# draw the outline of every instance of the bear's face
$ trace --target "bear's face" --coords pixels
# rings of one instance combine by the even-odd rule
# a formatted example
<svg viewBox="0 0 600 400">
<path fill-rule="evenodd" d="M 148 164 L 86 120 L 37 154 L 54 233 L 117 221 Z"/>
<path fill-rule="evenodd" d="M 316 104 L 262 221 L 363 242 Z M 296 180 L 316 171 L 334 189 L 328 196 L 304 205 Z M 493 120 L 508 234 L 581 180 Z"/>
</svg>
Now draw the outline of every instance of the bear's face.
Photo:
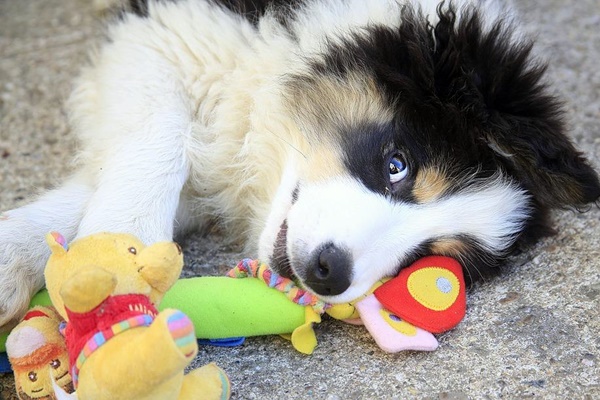
<svg viewBox="0 0 600 400">
<path fill-rule="evenodd" d="M 146 294 L 154 304 L 158 304 L 164 294 L 178 278 L 183 264 L 183 255 L 180 247 L 175 242 L 162 242 L 147 246 L 135 237 L 127 234 L 100 233 L 81 238 L 67 246 L 63 237 L 56 233 L 52 233 L 47 236 L 47 240 L 52 252 L 46 266 L 46 285 L 53 303 L 61 315 L 65 316 L 64 309 L 59 293 L 62 284 L 84 268 L 101 268 L 115 276 L 116 285 L 112 295 L 127 294 Z"/>
</svg>

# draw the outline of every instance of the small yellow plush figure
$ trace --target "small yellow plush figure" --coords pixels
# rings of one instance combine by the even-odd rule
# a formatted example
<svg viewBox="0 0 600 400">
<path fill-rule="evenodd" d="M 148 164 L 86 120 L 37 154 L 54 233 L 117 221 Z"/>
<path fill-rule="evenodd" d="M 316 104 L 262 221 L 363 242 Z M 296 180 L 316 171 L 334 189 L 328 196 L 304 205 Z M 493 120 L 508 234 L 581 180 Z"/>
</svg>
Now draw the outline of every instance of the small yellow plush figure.
<svg viewBox="0 0 600 400">
<path fill-rule="evenodd" d="M 67 322 L 64 332 L 70 359 L 69 366 L 78 399 L 136 400 L 147 399 L 227 399 L 229 395 L 229 383 L 225 374 L 212 363 L 184 375 L 183 371 L 197 353 L 198 349 L 192 322 L 181 311 L 169 309 L 158 312 L 157 307 L 163 296 L 179 277 L 183 264 L 182 250 L 175 242 L 163 242 L 146 246 L 134 236 L 126 234 L 101 233 L 78 239 L 68 246 L 61 234 L 53 233 L 46 236 L 52 252 L 45 270 L 46 285 L 51 299 L 57 310 Z"/>
<path fill-rule="evenodd" d="M 14 371 L 15 383 L 18 397 L 22 400 L 38 399 L 51 400 L 56 400 L 52 381 L 65 392 L 69 393 L 73 392 L 73 385 L 69 371 L 69 362 L 63 336 L 59 333 L 59 326 L 63 320 L 53 307 L 36 306 L 28 311 L 21 322 L 15 327 L 7 338 L 6 347 L 9 359 Z"/>
</svg>

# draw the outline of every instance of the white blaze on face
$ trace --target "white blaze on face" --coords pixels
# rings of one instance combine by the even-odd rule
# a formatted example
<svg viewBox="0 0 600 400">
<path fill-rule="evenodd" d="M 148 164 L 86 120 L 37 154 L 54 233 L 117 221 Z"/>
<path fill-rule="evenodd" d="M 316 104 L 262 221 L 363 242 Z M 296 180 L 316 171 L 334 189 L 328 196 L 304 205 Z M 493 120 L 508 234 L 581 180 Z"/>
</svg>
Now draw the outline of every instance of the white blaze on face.
<svg viewBox="0 0 600 400">
<path fill-rule="evenodd" d="M 467 235 L 475 239 L 487 250 L 493 253 L 501 252 L 513 243 L 513 237 L 521 228 L 528 214 L 526 194 L 503 177 L 499 175 L 485 184 L 424 204 L 414 204 L 394 201 L 369 190 L 357 180 L 348 176 L 342 176 L 321 182 L 301 185 L 297 202 L 291 207 L 287 216 L 288 229 L 287 236 L 288 255 L 295 272 L 302 281 L 307 262 L 315 250 L 327 243 L 332 243 L 350 251 L 353 260 L 351 285 L 343 294 L 323 298 L 332 302 L 343 302 L 350 301 L 363 294 L 378 280 L 395 272 L 400 262 L 422 243 L 436 238 L 460 235 Z"/>
</svg>

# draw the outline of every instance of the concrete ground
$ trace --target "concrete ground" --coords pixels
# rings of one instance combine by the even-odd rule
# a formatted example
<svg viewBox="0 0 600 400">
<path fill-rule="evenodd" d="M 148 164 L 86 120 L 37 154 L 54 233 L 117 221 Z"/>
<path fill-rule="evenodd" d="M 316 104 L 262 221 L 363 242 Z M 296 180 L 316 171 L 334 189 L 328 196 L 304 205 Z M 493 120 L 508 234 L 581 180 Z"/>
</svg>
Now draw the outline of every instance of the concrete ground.
<svg viewBox="0 0 600 400">
<path fill-rule="evenodd" d="M 249 338 L 243 346 L 234 348 L 203 347 L 195 362 L 200 365 L 214 360 L 229 373 L 233 386 L 233 397 L 241 399 L 393 399 L 482 399 L 491 398 L 600 399 L 600 209 L 595 208 L 584 214 L 568 211 L 555 212 L 557 234 L 512 260 L 505 275 L 475 286 L 469 293 L 467 317 L 456 329 L 440 337 L 441 347 L 433 353 L 408 352 L 390 356 L 380 351 L 363 329 L 328 320 L 318 327 L 319 346 L 311 357 L 298 354 L 289 343 L 278 337 Z M 70 154 L 78 147 L 66 122 L 64 101 L 70 90 L 73 78 L 86 60 L 90 46 L 99 43 L 102 21 L 94 12 L 90 0 L 0 0 L 0 209 L 6 210 L 25 204 L 32 196 L 60 182 L 70 171 Z M 539 38 L 537 51 L 551 62 L 549 75 L 556 89 L 566 102 L 572 137 L 600 171 L 600 0 L 528 0 L 516 2 L 525 22 Z M 223 246 L 220 237 L 195 235 L 185 242 L 188 274 L 216 274 L 227 270 L 241 256 L 235 248 Z M 9 374 L 0 377 L 0 398 L 12 398 Z"/>
</svg>

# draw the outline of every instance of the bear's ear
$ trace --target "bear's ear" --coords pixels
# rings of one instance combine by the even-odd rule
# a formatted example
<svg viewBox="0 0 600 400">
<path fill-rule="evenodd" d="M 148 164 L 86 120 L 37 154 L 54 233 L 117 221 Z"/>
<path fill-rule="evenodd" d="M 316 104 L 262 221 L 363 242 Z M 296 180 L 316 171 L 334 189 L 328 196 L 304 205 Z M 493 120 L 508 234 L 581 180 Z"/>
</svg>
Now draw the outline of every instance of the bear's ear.
<svg viewBox="0 0 600 400">
<path fill-rule="evenodd" d="M 52 254 L 65 254 L 68 250 L 68 246 L 66 240 L 60 233 L 56 232 L 51 232 L 46 235 L 46 240 L 51 250 Z"/>
</svg>

